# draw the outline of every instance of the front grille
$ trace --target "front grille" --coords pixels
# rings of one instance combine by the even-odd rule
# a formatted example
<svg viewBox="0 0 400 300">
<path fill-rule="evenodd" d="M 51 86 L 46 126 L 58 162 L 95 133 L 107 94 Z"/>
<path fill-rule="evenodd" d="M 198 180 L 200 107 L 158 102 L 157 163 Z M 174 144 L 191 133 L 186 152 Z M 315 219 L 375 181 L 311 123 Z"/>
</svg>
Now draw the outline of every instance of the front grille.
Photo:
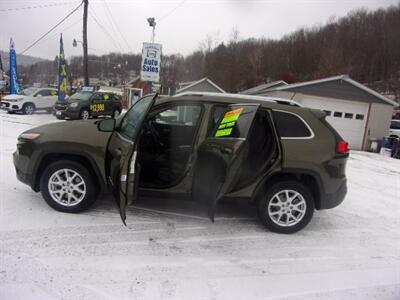
<svg viewBox="0 0 400 300">
<path fill-rule="evenodd" d="M 55 109 L 58 110 L 66 110 L 67 108 L 67 106 L 65 105 L 55 105 Z"/>
</svg>

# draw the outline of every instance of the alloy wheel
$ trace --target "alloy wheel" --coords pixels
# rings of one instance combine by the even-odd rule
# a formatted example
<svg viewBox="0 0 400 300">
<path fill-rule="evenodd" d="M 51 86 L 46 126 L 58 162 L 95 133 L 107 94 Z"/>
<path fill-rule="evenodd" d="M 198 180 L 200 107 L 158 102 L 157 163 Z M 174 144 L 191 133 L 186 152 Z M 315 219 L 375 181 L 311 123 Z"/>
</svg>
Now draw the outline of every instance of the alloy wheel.
<svg viewBox="0 0 400 300">
<path fill-rule="evenodd" d="M 50 177 L 48 183 L 48 190 L 51 197 L 54 201 L 61 205 L 69 207 L 77 205 L 82 202 L 86 195 L 86 186 L 85 182 L 82 177 L 79 173 L 71 169 L 60 169 L 53 173 Z"/>
<path fill-rule="evenodd" d="M 30 115 L 32 115 L 34 112 L 34 107 L 31 105 L 27 105 L 24 110 L 25 114 Z"/>
<path fill-rule="evenodd" d="M 288 227 L 293 226 L 299 223 L 304 217 L 306 213 L 307 207 L 306 202 L 304 198 L 298 191 L 292 190 L 286 189 L 288 190 L 282 190 L 277 193 L 273 195 L 268 205 L 268 214 L 273 222 L 278 225 L 284 227 Z"/>
<path fill-rule="evenodd" d="M 83 110 L 81 114 L 81 119 L 86 120 L 88 120 L 90 115 L 89 116 L 89 112 L 87 110 Z"/>
</svg>

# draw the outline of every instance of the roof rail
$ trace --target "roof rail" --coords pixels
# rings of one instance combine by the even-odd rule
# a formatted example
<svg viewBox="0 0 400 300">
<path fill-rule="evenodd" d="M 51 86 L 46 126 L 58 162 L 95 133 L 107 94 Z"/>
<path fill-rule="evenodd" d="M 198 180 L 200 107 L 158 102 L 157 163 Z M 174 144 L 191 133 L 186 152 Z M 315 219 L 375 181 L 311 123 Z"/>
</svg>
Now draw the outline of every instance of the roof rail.
<svg viewBox="0 0 400 300">
<path fill-rule="evenodd" d="M 254 100 L 272 102 L 285 105 L 289 105 L 301 107 L 303 106 L 299 103 L 293 100 L 281 98 L 265 96 L 258 96 L 241 94 L 225 93 L 202 92 L 192 92 L 188 91 L 190 92 L 185 92 L 177 94 L 171 97 L 193 96 L 208 96 L 226 98 L 243 99 Z"/>
</svg>

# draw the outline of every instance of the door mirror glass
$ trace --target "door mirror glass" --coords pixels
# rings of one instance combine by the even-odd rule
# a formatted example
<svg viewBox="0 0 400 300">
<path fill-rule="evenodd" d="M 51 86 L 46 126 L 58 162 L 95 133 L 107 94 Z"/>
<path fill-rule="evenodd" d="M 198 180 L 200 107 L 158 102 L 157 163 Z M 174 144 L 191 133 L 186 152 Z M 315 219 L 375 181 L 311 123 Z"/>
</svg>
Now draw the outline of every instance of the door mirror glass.
<svg viewBox="0 0 400 300">
<path fill-rule="evenodd" d="M 98 130 L 102 132 L 110 132 L 114 131 L 115 127 L 115 119 L 106 119 L 101 121 L 96 125 L 98 126 Z"/>
</svg>

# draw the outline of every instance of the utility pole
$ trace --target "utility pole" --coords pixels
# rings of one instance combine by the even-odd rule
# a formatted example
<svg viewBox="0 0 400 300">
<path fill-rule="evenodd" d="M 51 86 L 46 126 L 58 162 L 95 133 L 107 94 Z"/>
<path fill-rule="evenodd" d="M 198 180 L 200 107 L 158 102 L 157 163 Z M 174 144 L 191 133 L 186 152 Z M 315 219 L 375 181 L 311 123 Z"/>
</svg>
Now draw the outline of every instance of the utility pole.
<svg viewBox="0 0 400 300">
<path fill-rule="evenodd" d="M 85 86 L 89 86 L 89 82 L 88 65 L 88 54 L 87 35 L 87 25 L 88 11 L 88 7 L 89 3 L 88 0 L 83 0 L 84 5 L 83 22 L 83 58 L 84 84 Z"/>
</svg>

